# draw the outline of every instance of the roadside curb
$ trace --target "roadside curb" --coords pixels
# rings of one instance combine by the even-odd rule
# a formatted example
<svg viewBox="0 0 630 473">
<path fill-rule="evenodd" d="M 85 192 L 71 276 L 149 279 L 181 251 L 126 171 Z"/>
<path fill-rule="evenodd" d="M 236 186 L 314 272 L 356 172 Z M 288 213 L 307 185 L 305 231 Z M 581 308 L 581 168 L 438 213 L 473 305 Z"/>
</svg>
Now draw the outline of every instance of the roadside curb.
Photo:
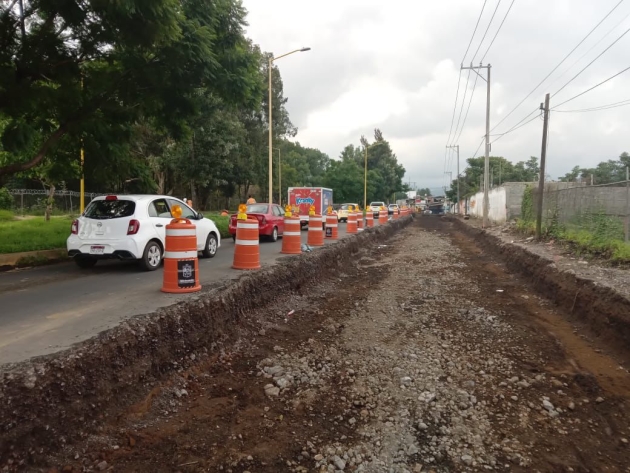
<svg viewBox="0 0 630 473">
<path fill-rule="evenodd" d="M 8 270 L 17 267 L 32 266 L 50 263 L 55 261 L 62 260 L 67 258 L 67 252 L 65 248 L 58 248 L 60 249 L 44 250 L 4 254 L 0 254 L 0 270 Z"/>
</svg>

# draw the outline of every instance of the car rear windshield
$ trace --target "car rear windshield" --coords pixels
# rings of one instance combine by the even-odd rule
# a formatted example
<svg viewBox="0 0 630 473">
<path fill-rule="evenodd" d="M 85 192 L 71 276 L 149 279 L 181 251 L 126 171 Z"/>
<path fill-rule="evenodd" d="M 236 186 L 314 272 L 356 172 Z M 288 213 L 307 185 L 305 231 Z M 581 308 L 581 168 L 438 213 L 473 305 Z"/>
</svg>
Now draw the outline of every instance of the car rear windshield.
<svg viewBox="0 0 630 473">
<path fill-rule="evenodd" d="M 266 214 L 268 210 L 268 205 L 266 204 L 249 204 L 251 205 L 247 205 L 247 209 L 246 212 L 249 213 L 257 213 Z"/>
<path fill-rule="evenodd" d="M 369 205 L 374 206 L 384 206 L 384 202 L 373 202 Z"/>
<path fill-rule="evenodd" d="M 91 202 L 85 211 L 84 216 L 93 219 L 107 219 L 122 218 L 132 216 L 135 211 L 135 202 L 128 200 L 97 200 Z"/>
</svg>

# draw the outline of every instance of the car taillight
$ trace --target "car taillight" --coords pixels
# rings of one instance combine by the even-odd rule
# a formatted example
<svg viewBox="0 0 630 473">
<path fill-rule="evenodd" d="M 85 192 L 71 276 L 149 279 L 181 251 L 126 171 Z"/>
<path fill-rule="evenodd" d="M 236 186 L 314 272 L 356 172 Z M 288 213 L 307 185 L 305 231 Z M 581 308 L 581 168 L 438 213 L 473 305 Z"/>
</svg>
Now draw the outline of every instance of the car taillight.
<svg viewBox="0 0 630 473">
<path fill-rule="evenodd" d="M 134 219 L 133 219 L 131 220 L 130 220 L 128 228 L 127 235 L 135 235 L 139 231 L 140 225 L 139 221 Z"/>
<path fill-rule="evenodd" d="M 71 228 L 71 234 L 75 234 L 74 235 L 78 234 L 79 222 L 76 218 L 72 223 Z"/>
</svg>

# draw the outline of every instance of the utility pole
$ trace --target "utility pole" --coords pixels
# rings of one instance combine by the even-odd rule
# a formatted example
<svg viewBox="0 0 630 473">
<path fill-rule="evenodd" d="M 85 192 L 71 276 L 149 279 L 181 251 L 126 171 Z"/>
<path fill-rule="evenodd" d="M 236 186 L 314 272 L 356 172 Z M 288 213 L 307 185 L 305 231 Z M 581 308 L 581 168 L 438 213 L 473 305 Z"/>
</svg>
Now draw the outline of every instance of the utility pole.
<svg viewBox="0 0 630 473">
<path fill-rule="evenodd" d="M 490 87 L 491 81 L 491 64 L 484 66 L 481 64 L 478 66 L 472 66 L 472 63 L 470 67 L 461 66 L 461 70 L 471 70 L 477 74 L 481 79 L 487 81 L 487 93 L 486 116 L 485 154 L 484 169 L 484 194 L 483 217 L 483 227 L 487 228 L 488 224 L 489 202 L 489 162 L 490 144 L 489 140 L 490 124 L 490 103 L 491 91 Z M 477 71 L 477 69 L 487 69 L 487 79 L 481 76 Z"/>
<path fill-rule="evenodd" d="M 460 172 L 459 151 L 459 145 L 450 145 L 452 146 L 447 146 L 447 148 L 455 148 L 457 151 L 457 212 L 459 215 L 460 189 Z"/>
<path fill-rule="evenodd" d="M 536 223 L 536 238 L 541 239 L 543 206 L 544 194 L 545 170 L 545 166 L 547 146 L 548 127 L 550 94 L 546 93 L 544 107 L 541 103 L 541 108 L 544 112 L 543 135 L 541 153 L 540 170 L 537 208 Z"/>
</svg>

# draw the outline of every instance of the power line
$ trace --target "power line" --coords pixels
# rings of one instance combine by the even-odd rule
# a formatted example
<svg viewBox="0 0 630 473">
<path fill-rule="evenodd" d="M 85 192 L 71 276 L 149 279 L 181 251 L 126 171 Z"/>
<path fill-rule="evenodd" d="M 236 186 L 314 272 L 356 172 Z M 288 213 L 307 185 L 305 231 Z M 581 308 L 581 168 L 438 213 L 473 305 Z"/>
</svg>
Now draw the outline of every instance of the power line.
<svg viewBox="0 0 630 473">
<path fill-rule="evenodd" d="M 454 141 L 454 143 L 460 142 L 458 141 L 461 136 L 467 119 L 472 102 L 475 90 L 476 90 L 476 84 L 479 77 L 480 76 L 476 74 L 472 92 L 470 98 L 465 117 L 464 116 L 464 121 L 457 137 Z"/>
<path fill-rule="evenodd" d="M 523 127 L 528 124 L 540 117 L 538 116 L 534 116 L 534 117 L 519 125 L 518 124 L 507 131 L 501 134 L 491 136 L 497 136 L 499 137 L 492 141 L 492 143 L 496 142 L 504 136 Z"/>
<path fill-rule="evenodd" d="M 562 113 L 576 113 L 596 111 L 604 110 L 621 107 L 622 106 L 630 105 L 630 98 L 625 100 L 614 103 L 590 108 L 583 109 L 567 110 L 558 110 L 554 109 L 554 111 Z"/>
<path fill-rule="evenodd" d="M 613 46 L 619 41 L 629 32 L 630 32 L 630 28 L 629 28 L 623 33 L 612 43 L 603 51 L 597 56 L 570 80 L 551 96 L 552 98 L 556 95 L 580 75 L 598 59 L 604 54 Z"/>
<path fill-rule="evenodd" d="M 459 91 L 461 80 L 461 67 L 460 70 L 455 100 L 450 128 L 449 135 L 447 139 L 446 146 L 450 142 L 453 126 L 456 111 L 458 100 Z M 468 46 L 464 55 L 462 59 L 461 64 L 463 64 L 471 46 L 478 27 L 486 5 L 487 1 L 488 0 L 484 0 L 484 2 L 475 27 L 470 39 Z M 447 159 L 447 153 L 445 148 L 445 154 L 444 171 L 446 171 Z"/>
<path fill-rule="evenodd" d="M 458 119 L 457 125 L 455 127 L 455 132 L 453 136 L 457 135 L 457 130 L 459 129 L 459 125 L 461 120 L 463 110 L 465 103 L 468 87 L 470 77 L 472 70 L 469 70 L 464 91 L 464 96 L 463 96 L 459 114 Z M 446 143 L 451 145 L 454 143 L 452 142 L 448 143 Z"/>
<path fill-rule="evenodd" d="M 481 18 L 487 2 L 487 0 L 484 0 L 481 11 L 476 24 L 475 28 L 471 37 L 470 41 L 463 58 L 461 62 L 463 63 L 465 60 L 465 58 L 468 53 L 473 40 L 480 22 Z"/>
<path fill-rule="evenodd" d="M 484 58 L 485 58 L 497 37 L 501 29 L 509 14 L 512 7 L 516 0 L 512 0 L 512 1 L 502 21 L 491 42 L 483 56 L 480 62 L 483 62 Z"/>
<path fill-rule="evenodd" d="M 625 17 L 614 26 L 601 38 L 592 46 L 581 56 L 566 69 L 566 70 L 550 83 L 548 87 L 550 88 L 554 85 L 570 70 L 577 64 L 594 49 L 612 33 L 618 27 L 626 20 L 630 17 L 630 12 Z"/>
<path fill-rule="evenodd" d="M 502 123 L 528 99 L 557 69 L 569 58 L 574 51 L 586 41 L 590 36 L 625 0 L 620 0 L 595 26 L 567 55 L 555 66 L 549 74 L 544 78 L 505 116 L 493 127 L 491 131 L 495 129 Z"/>
<path fill-rule="evenodd" d="M 497 4 L 486 29 L 477 49 L 475 53 L 471 62 L 472 63 L 477 55 L 482 44 L 485 39 L 491 25 L 502 0 L 499 0 Z"/>
<path fill-rule="evenodd" d="M 630 66 L 625 69 L 617 73 L 601 82 L 578 94 L 571 98 L 566 100 L 560 104 L 556 105 L 553 110 L 587 93 L 609 81 L 615 78 L 625 72 L 629 70 L 630 70 Z"/>
</svg>

